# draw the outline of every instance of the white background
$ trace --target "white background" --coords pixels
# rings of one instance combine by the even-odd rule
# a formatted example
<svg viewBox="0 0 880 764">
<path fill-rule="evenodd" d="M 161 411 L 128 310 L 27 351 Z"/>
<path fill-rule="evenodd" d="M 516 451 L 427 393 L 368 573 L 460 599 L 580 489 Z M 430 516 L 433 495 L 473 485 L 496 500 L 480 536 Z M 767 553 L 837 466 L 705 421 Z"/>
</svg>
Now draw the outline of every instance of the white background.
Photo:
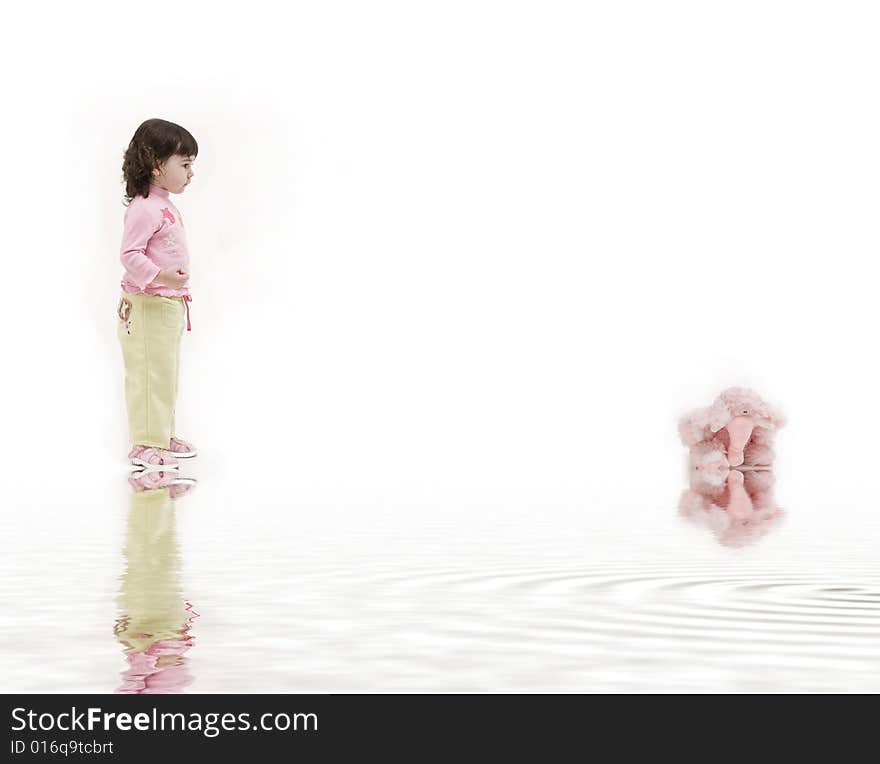
<svg viewBox="0 0 880 764">
<path fill-rule="evenodd" d="M 4 329 L 2 480 L 9 507 L 39 505 L 54 481 L 124 472 L 128 445 L 116 322 L 122 218 L 121 155 L 139 122 L 155 115 L 187 126 L 200 143 L 194 181 L 175 201 L 185 217 L 192 262 L 192 332 L 184 335 L 179 432 L 201 448 L 201 479 L 247 469 L 268 497 L 284 492 L 358 516 L 385 506 L 448 517 L 567 507 L 588 516 L 612 511 L 667 512 L 684 480 L 676 418 L 734 383 L 751 386 L 788 414 L 791 423 L 779 438 L 780 500 L 820 517 L 874 505 L 877 370 L 876 329 L 878 167 L 877 12 L 871 3 L 738 2 L 471 2 L 251 3 L 229 7 L 208 3 L 15 6 L 4 23 L 3 183 Z"/>
<path fill-rule="evenodd" d="M 579 501 L 588 493 L 626 482 L 633 471 L 679 469 L 674 421 L 683 409 L 706 404 L 727 384 L 748 384 L 785 410 L 792 421 L 779 459 L 797 458 L 799 480 L 808 480 L 818 464 L 847 470 L 863 488 L 871 485 L 877 424 L 876 286 L 878 133 L 876 19 L 871 3 L 293 3 L 285 10 L 257 2 L 232 9 L 202 2 L 163 6 L 106 4 L 14 8 L 4 50 L 4 254 L 4 463 L 17 466 L 2 477 L 10 486 L 30 484 L 35 455 L 63 454 L 99 467 L 122 462 L 128 447 L 115 323 L 122 216 L 121 154 L 144 118 L 160 116 L 187 126 L 200 143 L 195 180 L 175 201 L 187 220 L 192 261 L 193 331 L 185 336 L 180 412 L 181 433 L 226 465 L 260 457 L 270 470 L 292 465 L 285 478 L 343 495 L 349 482 L 380 500 Z"/>
<path fill-rule="evenodd" d="M 192 260 L 193 332 L 185 336 L 180 412 L 181 433 L 228 466 L 244 457 L 293 466 L 286 478 L 343 494 L 349 481 L 381 500 L 570 501 L 628 479 L 633 470 L 679 469 L 674 421 L 683 409 L 706 404 L 727 384 L 747 384 L 784 409 L 792 421 L 780 459 L 796 458 L 801 481 L 819 464 L 847 470 L 866 486 L 873 471 L 878 373 L 875 348 L 878 174 L 877 19 L 872 3 L 467 2 L 253 3 L 97 4 L 13 7 L 4 48 L 4 262 L 4 462 L 18 465 L 3 481 L 20 487 L 31 479 L 32 454 L 69 454 L 99 467 L 124 461 L 127 440 L 115 322 L 122 215 L 121 155 L 139 122 L 155 115 L 186 125 L 201 145 L 194 182 L 176 201 L 187 221 Z"/>
</svg>

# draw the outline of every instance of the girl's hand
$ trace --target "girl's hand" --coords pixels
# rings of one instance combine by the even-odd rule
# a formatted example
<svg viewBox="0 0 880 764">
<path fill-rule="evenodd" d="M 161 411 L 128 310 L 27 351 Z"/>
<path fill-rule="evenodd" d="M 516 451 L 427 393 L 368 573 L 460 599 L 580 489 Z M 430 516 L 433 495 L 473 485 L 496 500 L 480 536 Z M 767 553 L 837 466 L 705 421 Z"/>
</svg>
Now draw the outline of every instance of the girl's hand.
<svg viewBox="0 0 880 764">
<path fill-rule="evenodd" d="M 189 281 L 189 273 L 181 268 L 172 267 L 161 270 L 154 279 L 152 283 L 155 284 L 169 287 L 173 289 L 180 289 Z"/>
</svg>

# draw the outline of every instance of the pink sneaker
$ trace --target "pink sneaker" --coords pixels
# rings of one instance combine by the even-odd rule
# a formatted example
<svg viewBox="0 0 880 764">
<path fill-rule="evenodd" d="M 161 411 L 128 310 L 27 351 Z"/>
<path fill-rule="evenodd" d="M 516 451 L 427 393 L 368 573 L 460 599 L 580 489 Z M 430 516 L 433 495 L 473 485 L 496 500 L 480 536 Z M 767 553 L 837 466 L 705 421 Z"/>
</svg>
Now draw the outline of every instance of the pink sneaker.
<svg viewBox="0 0 880 764">
<path fill-rule="evenodd" d="M 196 485 L 196 479 L 180 477 L 176 470 L 146 470 L 129 477 L 129 483 L 135 492 L 168 488 L 171 499 L 176 499 L 191 491 Z"/>
<path fill-rule="evenodd" d="M 197 454 L 196 448 L 191 443 L 173 436 L 170 441 L 170 446 L 169 450 L 173 453 L 176 458 L 186 458 L 195 457 Z"/>
<path fill-rule="evenodd" d="M 169 451 L 139 444 L 133 447 L 128 456 L 132 465 L 138 466 L 147 469 L 155 469 L 161 467 L 167 469 L 173 469 L 179 467 L 176 459 Z"/>
</svg>

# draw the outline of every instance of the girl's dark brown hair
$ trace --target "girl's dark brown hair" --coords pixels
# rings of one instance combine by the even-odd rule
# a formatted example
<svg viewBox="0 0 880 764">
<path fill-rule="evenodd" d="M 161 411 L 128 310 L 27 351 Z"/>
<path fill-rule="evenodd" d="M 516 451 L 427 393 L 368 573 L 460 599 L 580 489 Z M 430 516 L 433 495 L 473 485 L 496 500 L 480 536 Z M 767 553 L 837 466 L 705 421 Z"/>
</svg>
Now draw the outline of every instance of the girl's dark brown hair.
<svg viewBox="0 0 880 764">
<path fill-rule="evenodd" d="M 192 135 L 184 128 L 172 122 L 157 118 L 152 118 L 145 121 L 137 128 L 123 157 L 123 180 L 126 186 L 125 205 L 129 204 L 136 195 L 147 197 L 153 169 L 158 169 L 161 163 L 175 155 L 196 157 L 198 153 L 198 144 Z"/>
</svg>

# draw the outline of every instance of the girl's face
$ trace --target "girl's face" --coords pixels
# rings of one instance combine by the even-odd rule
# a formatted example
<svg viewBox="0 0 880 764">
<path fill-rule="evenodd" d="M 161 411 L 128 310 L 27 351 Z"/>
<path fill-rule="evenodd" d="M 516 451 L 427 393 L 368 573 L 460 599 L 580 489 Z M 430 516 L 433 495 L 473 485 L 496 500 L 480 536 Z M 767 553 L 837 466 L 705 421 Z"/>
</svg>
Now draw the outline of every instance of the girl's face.
<svg viewBox="0 0 880 764">
<path fill-rule="evenodd" d="M 195 157 L 188 157 L 180 155 L 174 155 L 161 164 L 159 169 L 154 169 L 152 182 L 172 193 L 181 193 L 189 183 L 194 173 L 192 167 Z"/>
</svg>

